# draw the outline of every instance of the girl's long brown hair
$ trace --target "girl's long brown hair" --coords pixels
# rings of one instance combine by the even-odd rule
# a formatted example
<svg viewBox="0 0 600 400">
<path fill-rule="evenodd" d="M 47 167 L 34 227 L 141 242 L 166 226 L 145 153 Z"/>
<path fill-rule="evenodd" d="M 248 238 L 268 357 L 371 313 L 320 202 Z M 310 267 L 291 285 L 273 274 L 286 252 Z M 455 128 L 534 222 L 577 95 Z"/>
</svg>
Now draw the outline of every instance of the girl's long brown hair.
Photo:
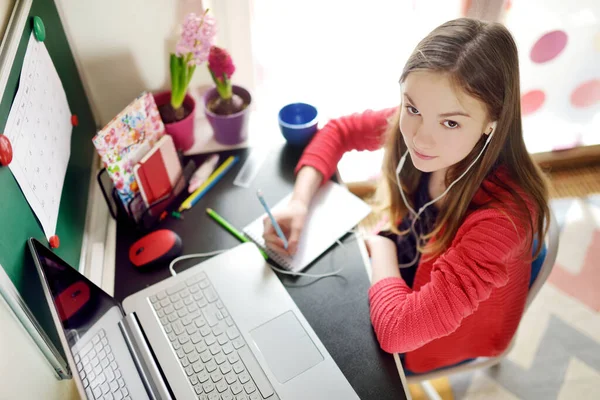
<svg viewBox="0 0 600 400">
<path fill-rule="evenodd" d="M 424 240 L 435 236 L 435 241 L 430 242 L 419 251 L 436 257 L 449 247 L 467 212 L 486 205 L 473 205 L 472 199 L 487 178 L 510 194 L 509 216 L 515 225 L 527 224 L 533 234 L 528 243 L 530 249 L 534 236 L 541 244 L 546 232 L 546 225 L 549 215 L 547 185 L 543 174 L 527 152 L 522 133 L 518 61 L 517 48 L 509 31 L 501 24 L 485 22 L 467 18 L 460 18 L 446 23 L 438 27 L 419 43 L 408 60 L 400 78 L 401 84 L 412 71 L 425 70 L 449 74 L 457 88 L 485 103 L 490 120 L 497 121 L 497 126 L 488 146 L 477 162 L 443 199 L 434 230 Z M 390 214 L 390 221 L 398 222 L 406 212 L 396 181 L 396 170 L 400 157 L 408 150 L 399 128 L 399 109 L 387 127 L 382 179 L 378 188 L 378 199 L 384 199 L 383 206 Z M 484 134 L 467 157 L 448 169 L 445 180 L 447 186 L 461 175 L 481 151 L 488 136 Z M 408 199 L 412 199 L 422 173 L 408 160 L 401 172 L 401 182 Z M 505 167 L 512 182 L 512 187 L 499 179 L 493 173 L 499 165 Z M 507 198 L 497 199 L 490 191 L 486 193 L 500 202 L 506 202 Z M 400 233 L 393 222 L 392 229 Z M 542 247 L 538 246 L 535 258 Z M 514 190 L 515 184 L 520 190 Z"/>
</svg>

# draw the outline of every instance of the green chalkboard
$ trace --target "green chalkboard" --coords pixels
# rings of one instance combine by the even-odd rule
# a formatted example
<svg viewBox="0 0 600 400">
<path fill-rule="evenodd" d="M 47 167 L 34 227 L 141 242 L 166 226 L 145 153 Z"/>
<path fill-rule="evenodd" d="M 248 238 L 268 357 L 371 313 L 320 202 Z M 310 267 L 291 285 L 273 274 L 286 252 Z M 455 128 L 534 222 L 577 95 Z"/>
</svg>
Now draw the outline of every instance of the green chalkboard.
<svg viewBox="0 0 600 400">
<path fill-rule="evenodd" d="M 33 26 L 33 16 L 39 16 L 45 25 L 46 37 L 44 42 L 63 85 L 71 113 L 77 115 L 79 122 L 78 127 L 73 127 L 71 143 L 71 153 L 63 188 L 56 232 L 60 239 L 60 246 L 55 252 L 73 266 L 78 266 L 79 262 L 83 237 L 93 155 L 93 147 L 91 139 L 95 133 L 96 127 L 84 89 L 56 7 L 53 0 L 33 0 L 28 19 L 23 30 L 18 49 L 0 104 L 0 132 L 3 132 L 14 98 L 17 92 L 24 56 Z M 35 237 L 43 243 L 47 242 L 41 226 L 8 167 L 0 167 L 0 263 L 43 328 L 60 351 L 62 351 L 32 260 L 28 253 L 26 241 L 29 237 Z"/>
</svg>

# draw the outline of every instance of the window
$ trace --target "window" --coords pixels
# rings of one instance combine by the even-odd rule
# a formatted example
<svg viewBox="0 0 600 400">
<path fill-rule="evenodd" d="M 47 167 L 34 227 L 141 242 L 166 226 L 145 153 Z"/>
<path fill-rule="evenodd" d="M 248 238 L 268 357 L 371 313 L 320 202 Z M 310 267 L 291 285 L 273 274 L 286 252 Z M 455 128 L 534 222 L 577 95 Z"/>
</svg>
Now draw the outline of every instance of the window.
<svg viewBox="0 0 600 400">
<path fill-rule="evenodd" d="M 382 108 L 397 105 L 400 99 L 398 81 L 404 63 L 419 40 L 440 23 L 459 16 L 460 1 L 425 0 L 421 1 L 376 0 L 366 1 L 307 0 L 297 1 L 253 0 L 252 42 L 256 72 L 256 96 L 260 104 L 277 111 L 281 105 L 295 101 L 306 101 L 315 104 L 324 118 L 332 117 L 369 108 Z"/>
</svg>

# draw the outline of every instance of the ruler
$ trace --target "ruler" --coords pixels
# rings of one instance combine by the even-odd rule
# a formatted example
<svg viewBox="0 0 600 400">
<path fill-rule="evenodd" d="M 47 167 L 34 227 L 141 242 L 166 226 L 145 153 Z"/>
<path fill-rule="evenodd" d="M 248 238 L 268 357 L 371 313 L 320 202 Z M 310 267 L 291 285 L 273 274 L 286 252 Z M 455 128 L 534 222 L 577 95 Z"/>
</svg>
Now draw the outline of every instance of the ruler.
<svg viewBox="0 0 600 400">
<path fill-rule="evenodd" d="M 252 182 L 258 173 L 261 167 L 264 162 L 269 151 L 269 148 L 253 148 L 251 152 L 235 179 L 233 183 L 237 186 L 245 188 L 249 188 Z"/>
</svg>

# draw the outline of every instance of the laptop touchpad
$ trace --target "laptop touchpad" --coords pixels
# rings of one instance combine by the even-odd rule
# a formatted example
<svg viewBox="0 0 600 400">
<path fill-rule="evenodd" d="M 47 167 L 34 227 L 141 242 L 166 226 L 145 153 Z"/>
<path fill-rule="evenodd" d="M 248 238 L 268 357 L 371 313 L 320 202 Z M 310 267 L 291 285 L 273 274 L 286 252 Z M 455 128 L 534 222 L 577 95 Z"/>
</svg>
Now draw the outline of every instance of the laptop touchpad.
<svg viewBox="0 0 600 400">
<path fill-rule="evenodd" d="M 322 361 L 323 357 L 292 311 L 288 311 L 249 332 L 265 358 L 272 372 L 280 383 L 284 383 Z"/>
</svg>

